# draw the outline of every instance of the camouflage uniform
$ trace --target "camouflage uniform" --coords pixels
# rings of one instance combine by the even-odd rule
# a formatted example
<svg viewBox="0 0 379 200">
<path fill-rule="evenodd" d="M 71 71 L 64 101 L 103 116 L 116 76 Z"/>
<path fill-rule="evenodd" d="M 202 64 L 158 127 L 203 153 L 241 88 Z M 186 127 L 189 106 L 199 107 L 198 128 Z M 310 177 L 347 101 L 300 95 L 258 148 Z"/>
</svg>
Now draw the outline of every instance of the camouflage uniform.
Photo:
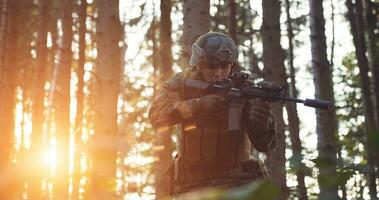
<svg viewBox="0 0 379 200">
<path fill-rule="evenodd" d="M 158 129 L 165 129 L 170 125 L 178 124 L 178 136 L 177 149 L 178 153 L 168 171 L 173 188 L 173 194 L 179 194 L 206 187 L 215 186 L 229 188 L 246 184 L 253 180 L 266 175 L 265 169 L 262 162 L 258 160 L 254 160 L 250 158 L 251 146 L 261 152 L 267 152 L 271 150 L 275 147 L 276 141 L 273 116 L 271 115 L 267 127 L 255 127 L 249 120 L 246 113 L 249 108 L 248 106 L 244 106 L 243 123 L 243 130 L 239 133 L 228 133 L 228 120 L 227 107 L 216 115 L 213 113 L 194 113 L 193 105 L 197 99 L 186 99 L 186 92 L 182 85 L 183 78 L 189 78 L 202 80 L 200 72 L 194 69 L 174 75 L 173 77 L 161 85 L 152 102 L 149 113 L 150 120 L 154 128 Z"/>
</svg>

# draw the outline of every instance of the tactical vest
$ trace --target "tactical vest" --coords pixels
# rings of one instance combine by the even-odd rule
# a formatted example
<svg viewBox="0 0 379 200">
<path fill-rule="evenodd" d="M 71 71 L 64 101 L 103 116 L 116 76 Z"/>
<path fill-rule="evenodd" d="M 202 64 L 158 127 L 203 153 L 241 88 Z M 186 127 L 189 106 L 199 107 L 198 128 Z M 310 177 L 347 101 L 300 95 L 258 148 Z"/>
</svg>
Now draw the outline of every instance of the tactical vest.
<svg viewBox="0 0 379 200">
<path fill-rule="evenodd" d="M 251 150 L 251 145 L 248 136 L 244 130 L 239 133 L 228 133 L 228 113 L 219 113 L 217 119 L 210 119 L 207 113 L 202 113 L 193 118 L 183 121 L 179 128 L 178 140 L 177 145 L 178 152 L 175 164 L 174 176 L 177 183 L 181 183 L 191 181 L 200 181 L 206 179 L 225 177 L 233 177 L 248 176 L 253 177 L 254 175 L 247 173 L 242 169 L 243 163 L 248 161 Z M 181 94 L 183 100 L 191 98 L 191 94 L 182 87 Z M 185 74 L 183 77 L 199 79 L 199 74 L 192 72 Z"/>
</svg>

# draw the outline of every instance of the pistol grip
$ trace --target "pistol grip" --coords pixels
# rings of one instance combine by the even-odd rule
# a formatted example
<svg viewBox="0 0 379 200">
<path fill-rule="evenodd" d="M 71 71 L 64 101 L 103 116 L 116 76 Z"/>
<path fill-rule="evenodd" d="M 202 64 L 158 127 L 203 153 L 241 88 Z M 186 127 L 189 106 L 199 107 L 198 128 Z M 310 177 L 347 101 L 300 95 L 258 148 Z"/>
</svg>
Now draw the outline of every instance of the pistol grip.
<svg viewBox="0 0 379 200">
<path fill-rule="evenodd" d="M 243 104 L 242 104 L 239 102 L 229 102 L 228 125 L 228 131 L 231 133 L 237 133 L 241 131 L 242 117 L 242 112 Z"/>
</svg>

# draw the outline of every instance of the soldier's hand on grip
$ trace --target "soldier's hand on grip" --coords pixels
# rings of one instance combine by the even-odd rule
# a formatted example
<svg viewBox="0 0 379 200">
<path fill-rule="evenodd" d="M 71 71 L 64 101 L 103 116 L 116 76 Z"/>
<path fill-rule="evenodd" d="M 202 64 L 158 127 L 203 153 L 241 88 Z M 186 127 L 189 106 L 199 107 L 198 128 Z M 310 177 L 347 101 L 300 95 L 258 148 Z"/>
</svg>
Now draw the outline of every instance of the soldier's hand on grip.
<svg viewBox="0 0 379 200">
<path fill-rule="evenodd" d="M 266 102 L 262 100 L 258 99 L 252 99 L 248 101 L 248 106 L 249 110 L 248 113 L 248 117 L 253 126 L 257 126 L 259 127 L 266 128 L 268 124 L 268 122 L 270 115 L 270 105 Z"/>
<path fill-rule="evenodd" d="M 197 112 L 198 113 L 216 114 L 222 112 L 224 112 L 227 108 L 227 101 L 225 98 L 225 97 L 215 94 L 209 94 L 211 95 L 206 95 L 201 97 L 196 100 L 195 109 Z"/>
</svg>

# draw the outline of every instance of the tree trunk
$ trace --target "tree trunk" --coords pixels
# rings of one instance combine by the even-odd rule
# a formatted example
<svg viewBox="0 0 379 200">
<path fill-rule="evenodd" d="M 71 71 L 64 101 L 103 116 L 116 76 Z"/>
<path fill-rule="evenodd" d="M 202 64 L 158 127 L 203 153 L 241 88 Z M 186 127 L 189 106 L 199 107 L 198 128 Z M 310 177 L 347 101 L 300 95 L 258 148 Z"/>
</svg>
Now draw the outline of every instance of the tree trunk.
<svg viewBox="0 0 379 200">
<path fill-rule="evenodd" d="M 166 131 L 157 131 L 156 136 L 156 145 L 162 147 L 162 150 L 156 152 L 156 156 L 160 159 L 155 163 L 155 172 L 156 180 L 155 178 L 156 198 L 161 199 L 169 196 L 170 188 L 166 171 L 171 160 L 172 156 L 173 146 L 171 136 L 171 129 Z M 166 81 L 172 74 L 172 53 L 171 49 L 172 45 L 171 38 L 171 20 L 170 16 L 171 12 L 171 0 L 161 0 L 160 9 L 161 9 L 160 30 L 160 61 L 159 72 L 160 82 Z"/>
<path fill-rule="evenodd" d="M 74 1 L 70 0 L 61 0 L 60 5 L 62 17 L 62 31 L 63 33 L 61 43 L 59 47 L 58 78 L 57 76 L 57 88 L 55 99 L 56 104 L 57 136 L 57 150 L 59 158 L 57 161 L 57 195 L 63 199 L 68 199 L 69 175 L 69 147 L 70 125 L 70 82 L 71 76 L 72 54 L 71 45 L 73 38 L 72 27 L 73 23 L 72 19 L 73 5 Z"/>
<path fill-rule="evenodd" d="M 19 178 L 16 173 L 14 166 L 11 161 L 11 157 L 14 143 L 14 124 L 15 114 L 14 112 L 16 99 L 15 97 L 16 81 L 19 69 L 18 60 L 18 45 L 16 45 L 19 38 L 19 7 L 20 2 L 13 0 L 6 3 L 10 3 L 6 7 L 10 9 L 5 24 L 6 28 L 5 37 L 5 57 L 4 64 L 1 69 L 0 76 L 0 95 L 1 99 L 0 104 L 0 114 L 1 118 L 0 123 L 1 136 L 0 143 L 0 166 L 1 170 L 0 175 L 3 181 L 0 182 L 0 199 L 15 199 L 18 191 L 17 179 Z"/>
<path fill-rule="evenodd" d="M 288 53 L 288 62 L 290 75 L 290 79 L 291 83 L 289 88 L 290 88 L 289 92 L 290 92 L 291 97 L 297 98 L 297 93 L 295 76 L 294 59 L 294 55 L 293 53 L 294 49 L 293 45 L 294 35 L 292 25 L 292 19 L 290 13 L 290 4 L 289 0 L 285 0 L 285 4 L 287 19 L 287 29 L 289 46 Z M 298 122 L 297 125 L 295 123 L 295 126 L 299 127 L 298 126 Z"/>
<path fill-rule="evenodd" d="M 264 77 L 265 80 L 275 82 L 281 85 L 286 85 L 286 79 L 283 50 L 280 43 L 281 34 L 280 33 L 280 0 L 266 0 L 262 1 L 263 17 L 262 29 L 263 48 Z M 285 164 L 286 160 L 285 155 L 285 136 L 284 131 L 283 108 L 283 104 L 280 102 L 272 104 L 272 112 L 274 115 L 276 123 L 277 141 L 277 146 L 268 156 L 267 162 L 270 176 L 272 180 L 277 186 L 281 188 L 281 194 L 279 199 L 286 199 L 288 195 L 288 189 L 286 183 L 286 173 Z"/>
<path fill-rule="evenodd" d="M 305 178 L 304 169 L 305 167 L 302 161 L 303 156 L 301 152 L 303 148 L 302 149 L 301 141 L 299 135 L 299 127 L 300 121 L 298 117 L 297 108 L 296 103 L 291 102 L 287 102 L 286 105 L 289 126 L 289 130 L 292 147 L 294 162 L 295 171 L 297 178 L 298 185 L 297 186 L 297 191 L 299 200 L 308 200 L 307 191 L 305 185 L 304 176 Z M 294 59 L 293 51 L 294 51 L 293 43 L 294 37 L 292 26 L 292 19 L 290 13 L 290 4 L 289 0 L 284 1 L 286 5 L 287 25 L 288 39 L 289 43 L 288 56 L 288 62 L 290 74 L 290 88 L 289 92 L 291 97 L 297 98 L 297 93 L 295 76 Z"/>
<path fill-rule="evenodd" d="M 171 15 L 171 0 L 161 0 L 160 9 L 161 9 L 160 30 L 160 63 L 160 81 L 164 81 L 171 77 L 172 73 L 172 52 L 171 47 L 172 49 L 171 32 L 172 29 L 170 13 Z"/>
<path fill-rule="evenodd" d="M 77 72 L 78 81 L 76 94 L 77 102 L 77 106 L 75 122 L 74 133 L 75 140 L 74 141 L 74 158 L 73 181 L 73 190 L 72 195 L 73 199 L 78 199 L 80 184 L 81 172 L 80 174 L 81 169 L 80 162 L 82 149 L 81 148 L 82 144 L 81 139 L 83 118 L 84 96 L 84 67 L 86 59 L 86 53 L 85 55 L 86 45 L 85 37 L 86 31 L 86 19 L 87 15 L 86 12 L 87 8 L 87 4 L 86 0 L 81 0 L 80 5 L 77 5 L 79 14 L 79 56 Z"/>
<path fill-rule="evenodd" d="M 230 37 L 234 40 L 236 44 L 238 44 L 237 37 L 237 6 L 235 0 L 228 0 L 228 33 Z"/>
<path fill-rule="evenodd" d="M 368 175 L 367 173 L 368 179 L 369 192 L 371 199 L 376 199 L 376 192 L 377 194 L 376 185 L 375 166 L 374 149 L 373 136 L 375 130 L 375 126 L 374 111 L 373 113 L 374 107 L 371 98 L 370 82 L 368 74 L 369 70 L 368 65 L 368 61 L 366 55 L 366 48 L 364 32 L 364 26 L 362 6 L 362 0 L 356 0 L 354 6 L 351 0 L 347 0 L 346 3 L 348 10 L 348 15 L 347 15 L 351 25 L 351 32 L 353 36 L 353 40 L 355 48 L 355 52 L 358 63 L 360 81 L 360 85 L 362 90 L 363 107 L 364 111 L 365 121 L 364 123 L 366 131 L 367 147 L 366 151 L 367 155 Z"/>
<path fill-rule="evenodd" d="M 158 35 L 157 28 L 159 23 L 161 22 L 157 21 L 155 14 L 155 10 L 154 9 L 153 16 L 154 16 L 152 21 L 151 28 L 151 36 L 148 36 L 148 39 L 151 39 L 152 43 L 152 64 L 154 69 L 153 74 L 154 78 L 155 77 L 159 77 L 159 67 L 160 62 L 158 52 L 159 52 L 158 41 Z M 155 90 L 159 83 L 159 78 L 158 79 L 158 80 L 156 79 L 153 80 L 154 84 L 154 88 Z"/>
<path fill-rule="evenodd" d="M 378 16 L 379 10 L 379 2 L 374 2 L 370 0 L 365 0 L 366 7 L 365 8 L 365 13 L 367 28 L 366 26 L 368 39 L 370 58 L 370 64 L 372 72 L 373 83 L 374 95 L 374 102 L 375 104 L 374 111 L 376 119 L 376 129 L 378 132 L 379 126 L 379 31 L 379 20 Z M 376 149 L 376 159 L 377 161 L 376 165 L 379 169 L 379 160 L 378 162 L 379 154 L 379 149 Z M 378 138 L 377 137 L 375 141 L 378 142 Z M 377 142 L 376 146 L 379 146 L 379 144 Z"/>
<path fill-rule="evenodd" d="M 182 50 L 182 68 L 187 69 L 189 65 L 189 61 L 192 51 L 192 45 L 200 35 L 204 34 L 210 30 L 210 16 L 209 12 L 210 8 L 210 0 L 204 0 L 200 1 L 196 0 L 185 0 L 183 7 L 184 12 L 183 19 L 183 23 Z"/>
<path fill-rule="evenodd" d="M 42 142 L 43 126 L 44 118 L 43 114 L 44 108 L 44 97 L 45 91 L 44 89 L 46 77 L 47 59 L 47 55 L 48 51 L 47 46 L 47 36 L 48 28 L 47 26 L 50 19 L 49 16 L 49 1 L 45 0 L 40 0 L 38 3 L 38 23 L 37 46 L 37 53 L 35 70 L 34 79 L 32 99 L 33 103 L 32 108 L 32 125 L 31 148 L 31 157 L 36 161 L 37 169 L 41 169 L 42 157 L 42 150 L 41 152 Z M 30 188 L 30 199 L 40 199 L 41 190 L 41 186 L 42 170 L 37 170 L 33 173 L 31 173 Z"/>
<path fill-rule="evenodd" d="M 345 166 L 343 166 L 342 149 L 342 145 L 340 144 L 341 143 L 337 144 L 337 154 L 338 164 L 338 168 L 341 169 Z M 347 200 L 347 193 L 346 182 L 343 182 L 341 181 L 340 189 L 342 194 L 341 199 L 342 200 Z"/>
<path fill-rule="evenodd" d="M 316 109 L 317 128 L 316 128 L 318 143 L 317 142 L 318 156 L 317 162 L 319 169 L 318 181 L 320 189 L 319 199 L 340 199 L 337 192 L 338 188 L 336 178 L 336 141 L 337 125 L 335 109 L 325 110 Z M 328 100 L 334 103 L 334 95 L 332 77 L 332 71 L 328 62 L 326 49 L 325 22 L 323 11 L 322 0 L 309 0 L 310 8 L 310 21 L 312 62 L 313 78 L 315 89 L 315 97 L 318 99 Z"/>
<path fill-rule="evenodd" d="M 333 70 L 334 67 L 334 59 L 335 55 L 334 57 L 335 52 L 334 54 L 335 48 L 335 11 L 334 0 L 330 0 L 331 4 L 331 12 L 332 28 L 332 38 L 331 45 L 330 49 L 331 47 L 330 61 L 330 65 Z"/>
<path fill-rule="evenodd" d="M 8 0 L 2 0 L 0 3 L 0 83 L 2 79 L 1 72 L 1 71 L 4 67 L 5 57 L 5 49 L 7 33 L 7 26 L 9 9 L 10 1 Z"/>
<path fill-rule="evenodd" d="M 93 143 L 91 145 L 91 153 L 92 171 L 90 183 L 90 191 L 92 198 L 105 199 L 113 199 L 117 198 L 114 189 L 116 186 L 116 165 L 118 137 L 117 116 L 117 103 L 119 92 L 121 73 L 121 49 L 118 42 L 122 41 L 122 27 L 119 18 L 119 1 L 97 0 L 98 13 L 96 29 L 97 29 L 96 38 L 98 55 L 97 58 L 97 63 L 95 67 L 95 75 L 94 98 L 95 107 Z"/>
<path fill-rule="evenodd" d="M 5 62 L 6 54 L 5 54 L 7 47 L 6 48 L 8 26 L 9 16 L 10 3 L 9 0 L 4 0 L 0 2 L 0 99 L 3 99 L 4 92 L 5 86 L 4 78 L 5 78 L 4 72 L 6 68 L 5 67 Z M 3 113 L 3 106 L 1 101 L 0 103 L 0 115 L 4 114 Z M 2 122 L 0 122 L 0 127 L 3 127 Z"/>
<path fill-rule="evenodd" d="M 365 14 L 367 26 L 367 32 L 369 48 L 370 62 L 370 66 L 372 71 L 372 75 L 374 96 L 374 109 L 376 125 L 376 130 L 374 140 L 374 150 L 376 163 L 376 167 L 379 171 L 379 136 L 378 138 L 379 130 L 379 49 L 379 20 L 378 16 L 379 10 L 379 2 L 375 2 L 370 0 L 366 0 Z M 376 174 L 378 176 L 379 172 L 377 170 Z"/>
</svg>

